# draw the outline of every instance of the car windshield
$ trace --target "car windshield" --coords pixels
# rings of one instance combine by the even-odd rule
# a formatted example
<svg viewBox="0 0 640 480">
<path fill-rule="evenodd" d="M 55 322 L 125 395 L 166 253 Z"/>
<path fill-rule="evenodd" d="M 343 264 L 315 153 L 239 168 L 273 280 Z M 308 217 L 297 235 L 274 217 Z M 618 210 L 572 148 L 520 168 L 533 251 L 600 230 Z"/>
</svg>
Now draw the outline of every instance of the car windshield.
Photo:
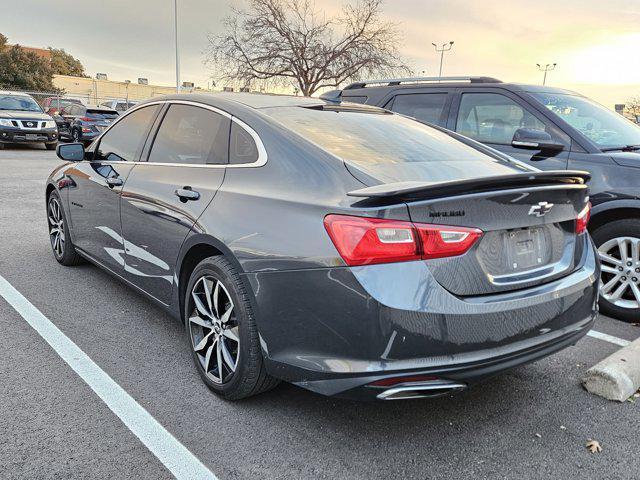
<svg viewBox="0 0 640 480">
<path fill-rule="evenodd" d="M 614 150 L 640 145 L 640 128 L 619 114 L 606 108 L 601 105 L 582 96 L 566 94 L 532 93 L 534 97 L 550 110 L 554 112 L 570 125 L 582 133 L 599 147 L 604 150 Z"/>
<path fill-rule="evenodd" d="M 0 110 L 26 111 L 33 112 L 42 112 L 40 106 L 36 103 L 34 99 L 28 96 L 24 95 L 0 95 Z"/>
<path fill-rule="evenodd" d="M 361 170 L 385 183 L 405 181 L 421 181 L 438 182 L 514 173 L 518 169 L 517 165 L 491 157 L 453 138 L 449 135 L 417 121 L 396 114 L 351 110 L 288 107 L 284 108 L 271 108 L 263 110 L 285 126 L 350 164 L 354 164 Z"/>
</svg>

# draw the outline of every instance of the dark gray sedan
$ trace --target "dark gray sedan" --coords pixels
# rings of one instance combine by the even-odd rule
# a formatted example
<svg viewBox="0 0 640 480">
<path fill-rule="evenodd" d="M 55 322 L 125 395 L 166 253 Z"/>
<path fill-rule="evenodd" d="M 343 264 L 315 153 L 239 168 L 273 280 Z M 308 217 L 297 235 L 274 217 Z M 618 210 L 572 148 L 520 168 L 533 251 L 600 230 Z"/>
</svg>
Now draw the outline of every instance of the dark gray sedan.
<svg viewBox="0 0 640 480">
<path fill-rule="evenodd" d="M 271 389 L 282 379 L 321 394 L 366 399 L 395 399 L 434 396 L 460 390 L 500 371 L 544 357 L 578 341 L 590 329 L 596 314 L 598 262 L 586 229 L 590 210 L 586 184 L 588 173 L 576 171 L 538 171 L 476 142 L 375 107 L 292 97 L 243 94 L 192 95 L 158 98 L 130 109 L 85 150 L 81 144 L 59 145 L 58 156 L 67 161 L 49 176 L 46 193 L 49 233 L 55 258 L 66 266 L 89 260 L 161 305 L 185 324 L 186 338 L 201 378 L 212 390 L 228 399 L 238 399 Z"/>
</svg>

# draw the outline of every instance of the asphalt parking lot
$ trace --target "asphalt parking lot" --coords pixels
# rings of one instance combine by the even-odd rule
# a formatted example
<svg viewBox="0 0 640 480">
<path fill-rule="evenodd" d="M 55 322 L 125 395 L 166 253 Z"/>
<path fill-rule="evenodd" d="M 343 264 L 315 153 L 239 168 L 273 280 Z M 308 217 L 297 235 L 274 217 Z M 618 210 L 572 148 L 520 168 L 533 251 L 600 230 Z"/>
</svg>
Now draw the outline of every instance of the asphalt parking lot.
<svg viewBox="0 0 640 480">
<path fill-rule="evenodd" d="M 640 469 L 640 402 L 613 403 L 589 394 L 578 383 L 585 370 L 618 349 L 617 345 L 591 337 L 549 358 L 496 377 L 479 387 L 452 397 L 401 402 L 357 403 L 325 398 L 285 383 L 268 393 L 237 403 L 224 402 L 208 391 L 192 366 L 181 326 L 155 306 L 93 265 L 65 268 L 53 259 L 46 230 L 44 188 L 47 175 L 59 162 L 54 152 L 18 146 L 0 151 L 0 274 L 38 309 L 220 479 L 249 478 L 519 478 L 636 478 Z M 0 466 L 0 478 L 171 478 L 171 473 L 37 333 L 4 299 L 0 297 Z M 594 329 L 629 341 L 640 337 L 640 328 L 601 316 Z M 601 442 L 603 453 L 591 455 L 584 447 L 589 438 Z"/>
</svg>

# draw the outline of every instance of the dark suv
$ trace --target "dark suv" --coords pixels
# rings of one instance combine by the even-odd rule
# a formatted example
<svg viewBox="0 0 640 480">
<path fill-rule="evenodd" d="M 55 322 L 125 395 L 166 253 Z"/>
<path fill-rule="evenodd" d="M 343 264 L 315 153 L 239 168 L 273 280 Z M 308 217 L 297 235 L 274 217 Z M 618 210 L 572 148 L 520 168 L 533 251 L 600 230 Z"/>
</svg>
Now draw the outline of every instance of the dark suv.
<svg viewBox="0 0 640 480">
<path fill-rule="evenodd" d="M 339 91 L 329 92 L 324 98 L 379 106 L 457 132 L 494 148 L 541 170 L 573 169 L 586 170 L 591 173 L 590 192 L 593 206 L 590 232 L 598 248 L 602 264 L 601 309 L 604 313 L 629 321 L 640 321 L 640 128 L 620 115 L 577 93 L 553 87 L 507 83 L 488 77 L 437 77 L 377 80 L 354 83 Z"/>
<path fill-rule="evenodd" d="M 88 106 L 73 103 L 63 107 L 58 115 L 54 117 L 58 125 L 59 134 L 61 140 L 68 140 L 88 144 L 101 134 L 119 115 L 117 111 L 112 109 L 99 106 Z"/>
</svg>

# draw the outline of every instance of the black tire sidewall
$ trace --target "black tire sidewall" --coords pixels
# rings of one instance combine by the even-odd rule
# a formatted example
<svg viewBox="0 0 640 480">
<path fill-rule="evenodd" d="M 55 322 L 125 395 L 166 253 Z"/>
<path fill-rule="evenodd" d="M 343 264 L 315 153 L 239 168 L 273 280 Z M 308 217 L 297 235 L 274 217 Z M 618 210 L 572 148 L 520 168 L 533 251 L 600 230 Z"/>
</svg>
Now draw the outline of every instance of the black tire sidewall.
<svg viewBox="0 0 640 480">
<path fill-rule="evenodd" d="M 611 239 L 619 237 L 631 237 L 640 238 L 640 219 L 624 219 L 607 223 L 599 227 L 591 233 L 592 238 L 597 249 L 606 242 Z M 607 315 L 617 319 L 629 322 L 636 322 L 640 321 L 640 309 L 631 309 L 619 307 L 600 297 L 599 303 L 601 312 Z"/>
<path fill-rule="evenodd" d="M 222 257 L 209 257 L 198 264 L 192 273 L 185 292 L 184 307 L 184 322 L 186 341 L 199 374 L 202 379 L 209 388 L 224 397 L 232 398 L 237 391 L 241 389 L 246 370 L 252 357 L 252 350 L 260 347 L 257 337 L 251 334 L 256 330 L 251 328 L 254 321 L 250 303 L 242 297 L 238 284 L 241 280 L 238 275 L 228 261 Z M 229 381 L 221 384 L 212 381 L 206 374 L 193 348 L 190 329 L 188 319 L 192 312 L 190 296 L 194 285 L 203 275 L 210 275 L 222 282 L 234 303 L 235 315 L 239 326 L 240 352 L 235 372 Z"/>
</svg>

